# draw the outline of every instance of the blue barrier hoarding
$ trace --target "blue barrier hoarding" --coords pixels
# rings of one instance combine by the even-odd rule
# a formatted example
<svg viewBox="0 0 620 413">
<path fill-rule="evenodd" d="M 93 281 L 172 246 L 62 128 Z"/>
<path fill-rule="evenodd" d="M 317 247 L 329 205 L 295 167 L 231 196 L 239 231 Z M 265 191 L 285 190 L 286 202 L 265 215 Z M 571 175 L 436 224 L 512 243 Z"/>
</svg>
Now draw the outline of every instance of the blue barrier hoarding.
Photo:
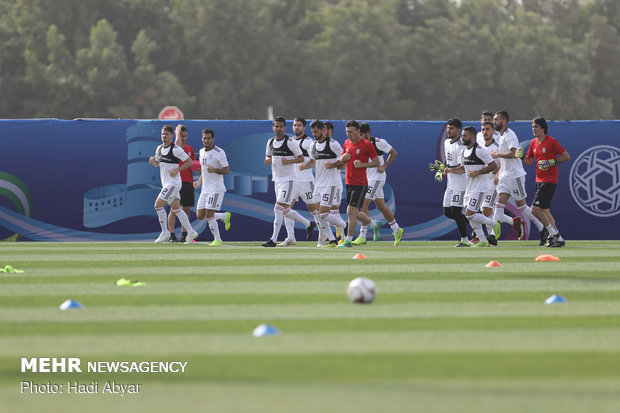
<svg viewBox="0 0 620 413">
<path fill-rule="evenodd" d="M 0 240 L 19 234 L 21 240 L 153 240 L 160 231 L 153 205 L 160 188 L 159 171 L 147 162 L 160 142 L 160 129 L 167 122 L 146 120 L 78 120 L 35 119 L 31 120 L 0 120 L 3 132 L 0 171 Z M 552 212 L 564 237 L 568 239 L 618 239 L 620 220 L 620 121 L 558 121 L 549 123 L 549 134 L 558 139 L 571 156 L 571 160 L 559 166 L 560 181 L 553 201 Z M 441 143 L 444 137 L 444 122 L 394 121 L 369 121 L 374 136 L 385 138 L 399 153 L 389 169 L 385 196 L 401 227 L 405 228 L 404 240 L 457 239 L 455 222 L 444 218 L 441 203 L 446 182 L 436 183 L 428 169 L 428 163 L 441 158 Z M 265 144 L 272 134 L 270 121 L 183 120 L 189 131 L 188 143 L 197 151 L 202 147 L 200 137 L 202 128 L 214 128 L 216 144 L 226 151 L 232 172 L 224 178 L 228 189 L 222 209 L 233 213 L 233 224 L 230 231 L 223 234 L 224 240 L 266 240 L 271 234 L 274 197 L 269 168 L 264 165 Z M 510 123 L 525 148 L 532 136 L 530 121 Z M 534 166 L 526 166 L 528 203 L 533 199 L 535 173 Z M 334 121 L 336 139 L 341 143 L 345 140 L 344 121 Z M 201 239 L 212 239 L 205 225 L 192 215 L 192 221 L 201 232 Z M 392 240 L 389 227 L 384 225 L 381 239 Z M 370 209 L 375 220 L 383 218 L 377 210 Z M 479 129 L 479 122 L 464 122 L 465 126 L 471 125 Z M 286 132 L 292 136 L 290 121 Z M 508 206 L 515 213 L 519 213 L 514 206 Z"/>
</svg>

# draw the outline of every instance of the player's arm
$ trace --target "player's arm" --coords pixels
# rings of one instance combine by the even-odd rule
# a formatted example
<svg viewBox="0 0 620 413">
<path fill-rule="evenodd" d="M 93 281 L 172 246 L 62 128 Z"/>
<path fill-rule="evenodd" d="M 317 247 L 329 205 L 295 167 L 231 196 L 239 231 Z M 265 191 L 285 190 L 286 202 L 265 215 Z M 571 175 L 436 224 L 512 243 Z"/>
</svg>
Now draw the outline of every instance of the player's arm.
<svg viewBox="0 0 620 413">
<path fill-rule="evenodd" d="M 385 161 L 384 164 L 377 167 L 377 171 L 381 173 L 385 172 L 387 168 L 393 161 L 397 155 L 398 154 L 396 150 L 392 147 L 392 148 L 388 153 L 388 157 Z"/>
<path fill-rule="evenodd" d="M 302 163 L 299 167 L 300 170 L 310 169 L 314 166 L 316 162 L 315 159 L 310 158 L 308 162 L 304 163 Z"/>
<path fill-rule="evenodd" d="M 181 130 L 183 126 L 182 124 L 178 124 L 175 130 L 175 145 L 180 146 L 181 144 Z"/>
<path fill-rule="evenodd" d="M 459 174 L 464 174 L 465 172 L 465 170 L 464 165 L 461 165 L 457 167 L 446 167 L 444 170 L 444 174 L 452 173 Z"/>
<path fill-rule="evenodd" d="M 468 172 L 468 176 L 472 178 L 475 178 L 480 175 L 489 173 L 496 169 L 497 168 L 496 161 L 492 161 L 483 168 L 479 170 L 475 170 Z"/>
<path fill-rule="evenodd" d="M 155 156 L 151 156 L 149 159 L 149 163 L 155 167 L 157 167 L 159 166 L 159 162 L 157 161 Z"/>
<path fill-rule="evenodd" d="M 495 151 L 491 151 L 490 153 L 493 158 L 505 158 L 509 159 L 513 158 L 517 158 L 516 153 L 518 148 L 514 147 L 510 148 L 509 152 L 501 153 Z"/>
<path fill-rule="evenodd" d="M 214 173 L 222 175 L 225 175 L 229 173 L 230 171 L 230 169 L 228 165 L 227 166 L 219 168 L 217 168 L 209 166 L 207 167 L 207 171 L 210 173 Z"/>
<path fill-rule="evenodd" d="M 379 158 L 377 155 L 376 157 L 371 159 L 371 162 L 362 162 L 359 160 L 355 160 L 354 163 L 354 167 L 357 168 L 371 168 L 379 166 L 380 162 Z"/>
<path fill-rule="evenodd" d="M 560 154 L 556 161 L 556 164 L 559 164 L 567 161 L 570 160 L 570 156 L 568 152 L 566 151 L 565 151 L 561 154 Z"/>
<path fill-rule="evenodd" d="M 301 154 L 290 160 L 283 157 L 282 160 L 282 165 L 294 164 L 298 163 L 302 163 L 304 160 L 304 158 L 302 154 Z"/>
<path fill-rule="evenodd" d="M 200 175 L 199 179 L 193 183 L 193 187 L 196 189 L 200 187 L 202 183 L 202 175 Z"/>
</svg>

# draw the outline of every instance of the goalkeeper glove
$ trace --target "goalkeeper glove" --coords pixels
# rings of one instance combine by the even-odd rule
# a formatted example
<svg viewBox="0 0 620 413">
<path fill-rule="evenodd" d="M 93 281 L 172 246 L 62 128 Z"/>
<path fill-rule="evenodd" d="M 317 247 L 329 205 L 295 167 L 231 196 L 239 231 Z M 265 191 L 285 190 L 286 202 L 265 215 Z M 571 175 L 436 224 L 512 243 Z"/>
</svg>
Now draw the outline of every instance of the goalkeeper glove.
<svg viewBox="0 0 620 413">
<path fill-rule="evenodd" d="M 556 165 L 556 161 L 555 159 L 552 159 L 548 160 L 539 160 L 537 163 L 538 168 L 544 171 Z"/>
<path fill-rule="evenodd" d="M 437 172 L 438 171 L 443 172 L 443 171 L 445 168 L 445 166 L 441 161 L 437 160 L 433 163 L 429 163 L 429 170 L 433 172 Z"/>
<path fill-rule="evenodd" d="M 440 183 L 441 182 L 443 181 L 443 171 L 437 171 L 434 178 L 436 182 Z"/>
<path fill-rule="evenodd" d="M 515 155 L 515 157 L 521 159 L 525 158 L 524 157 L 524 151 L 522 147 L 520 147 L 516 150 Z"/>
</svg>

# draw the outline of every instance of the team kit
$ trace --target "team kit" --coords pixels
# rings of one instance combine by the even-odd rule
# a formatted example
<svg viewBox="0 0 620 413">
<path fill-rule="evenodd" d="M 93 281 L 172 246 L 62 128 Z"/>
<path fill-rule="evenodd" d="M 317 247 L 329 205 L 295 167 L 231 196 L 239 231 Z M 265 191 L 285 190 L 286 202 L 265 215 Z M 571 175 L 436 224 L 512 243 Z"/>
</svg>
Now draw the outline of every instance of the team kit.
<svg viewBox="0 0 620 413">
<path fill-rule="evenodd" d="M 395 246 L 401 243 L 404 233 L 384 198 L 383 188 L 387 177 L 385 172 L 397 156 L 397 151 L 384 139 L 372 136 L 369 124 L 352 120 L 346 123 L 345 130 L 347 138 L 342 146 L 333 137 L 333 123 L 314 119 L 310 124 L 311 138 L 306 133 L 306 120 L 298 117 L 292 121 L 293 137 L 286 134 L 286 118 L 276 117 L 272 122 L 273 135 L 266 143 L 264 164 L 271 167 L 275 196 L 273 230 L 271 237 L 260 245 L 264 247 L 291 247 L 296 245 L 295 228 L 296 222 L 306 227 L 306 239 L 311 240 L 316 228 L 318 232 L 317 248 L 349 248 L 367 243 L 368 238 L 378 242 L 383 222 L 370 218 L 369 207 L 373 202 L 391 229 Z M 527 220 L 541 233 L 539 245 L 554 248 L 565 247 L 565 242 L 550 211 L 551 203 L 558 181 L 558 165 L 570 159 L 569 154 L 556 139 L 548 135 L 548 126 L 545 118 L 537 117 L 531 121 L 533 136 L 526 153 L 520 146 L 516 134 L 508 127 L 509 117 L 507 112 L 482 111 L 480 132 L 472 126 L 464 127 L 458 118 L 446 121 L 446 136 L 443 147 L 445 161 L 437 160 L 429 164 L 429 170 L 435 173 L 435 182 L 446 182 L 443 204 L 444 215 L 455 222 L 461 237 L 455 247 L 486 247 L 498 245 L 502 224 L 512 225 L 519 240 L 523 239 Z M 215 145 L 215 132 L 211 129 L 203 129 L 201 138 L 204 146 L 196 157 L 194 150 L 187 142 L 187 127 L 165 125 L 161 133 L 162 143 L 148 162 L 159 168 L 162 187 L 154 205 L 162 231 L 154 243 L 175 242 L 192 243 L 198 235 L 189 221 L 190 209 L 195 206 L 197 219 L 206 220 L 213 239 L 209 246 L 223 246 L 218 221 L 222 221 L 225 231 L 230 230 L 231 212 L 221 212 L 226 190 L 223 177 L 231 171 L 224 150 Z M 536 171 L 535 199 L 530 207 L 526 204 L 525 167 L 533 164 Z M 308 219 L 293 208 L 300 200 L 304 202 L 313 219 Z M 514 216 L 505 207 L 510 197 L 525 220 Z M 342 217 L 339 210 L 344 191 L 346 202 L 346 222 Z M 177 217 L 182 225 L 182 238 L 177 239 L 174 232 Z M 286 230 L 286 238 L 278 244 L 282 223 Z M 196 204 L 193 192 L 199 188 L 201 193 Z M 194 182 L 192 171 L 200 172 L 200 178 Z M 345 172 L 345 185 L 343 189 L 341 175 L 342 168 Z M 167 203 L 171 207 L 168 215 L 164 208 Z"/>
</svg>

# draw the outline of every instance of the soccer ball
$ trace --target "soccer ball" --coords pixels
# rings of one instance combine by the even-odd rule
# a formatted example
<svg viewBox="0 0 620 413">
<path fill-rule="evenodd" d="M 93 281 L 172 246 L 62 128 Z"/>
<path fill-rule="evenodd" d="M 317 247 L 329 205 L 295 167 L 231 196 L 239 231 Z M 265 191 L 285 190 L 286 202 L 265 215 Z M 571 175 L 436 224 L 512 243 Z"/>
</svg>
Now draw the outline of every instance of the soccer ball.
<svg viewBox="0 0 620 413">
<path fill-rule="evenodd" d="M 356 303 L 363 303 L 368 304 L 373 302 L 375 298 L 376 294 L 376 290 L 375 285 L 373 281 L 367 278 L 363 277 L 359 277 L 351 281 L 348 287 L 347 292 L 349 298 L 351 302 Z"/>
</svg>

